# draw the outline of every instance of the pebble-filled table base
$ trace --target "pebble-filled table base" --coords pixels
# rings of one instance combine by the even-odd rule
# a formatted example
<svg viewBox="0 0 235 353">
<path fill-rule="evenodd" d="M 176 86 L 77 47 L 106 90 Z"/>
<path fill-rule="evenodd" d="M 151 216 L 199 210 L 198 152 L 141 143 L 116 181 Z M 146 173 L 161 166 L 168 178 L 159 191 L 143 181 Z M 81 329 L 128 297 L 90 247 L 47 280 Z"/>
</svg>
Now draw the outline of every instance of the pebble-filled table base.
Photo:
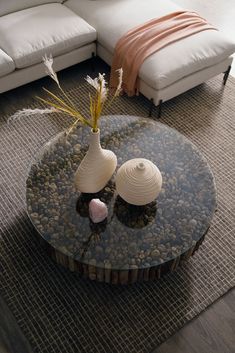
<svg viewBox="0 0 235 353">
<path fill-rule="evenodd" d="M 28 214 L 39 234 L 42 243 L 56 262 L 93 280 L 115 284 L 126 284 L 138 281 L 158 279 L 164 274 L 174 270 L 194 253 L 202 242 L 208 229 L 216 207 L 216 193 L 213 175 L 205 159 L 196 147 L 181 134 L 165 125 L 145 118 L 129 116 L 111 116 L 101 118 L 101 147 L 112 150 L 117 156 L 119 168 L 126 160 L 143 157 L 150 160 L 158 166 L 163 176 L 163 186 L 157 200 L 145 206 L 135 206 L 128 204 L 117 195 L 115 189 L 115 175 L 103 190 L 96 194 L 82 194 L 75 190 L 74 181 L 74 174 L 88 148 L 90 130 L 85 127 L 80 127 L 67 137 L 62 133 L 47 143 L 39 152 L 29 171 L 26 194 Z M 89 219 L 88 210 L 89 201 L 93 198 L 98 198 L 107 204 L 109 212 L 108 217 L 105 221 L 95 224 Z"/>
</svg>

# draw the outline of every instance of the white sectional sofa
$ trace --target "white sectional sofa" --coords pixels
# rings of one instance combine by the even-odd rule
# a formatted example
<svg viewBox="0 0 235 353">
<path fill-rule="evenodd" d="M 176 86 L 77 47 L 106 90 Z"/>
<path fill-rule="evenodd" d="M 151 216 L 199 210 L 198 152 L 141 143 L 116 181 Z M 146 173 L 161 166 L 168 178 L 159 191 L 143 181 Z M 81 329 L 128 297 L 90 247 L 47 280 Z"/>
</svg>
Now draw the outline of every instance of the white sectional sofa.
<svg viewBox="0 0 235 353">
<path fill-rule="evenodd" d="M 50 53 L 54 56 L 55 69 L 59 70 L 89 58 L 97 51 L 98 56 L 111 65 L 115 45 L 121 36 L 128 30 L 153 18 L 163 16 L 181 8 L 169 0 L 66 0 L 62 4 L 62 0 L 51 1 L 47 0 L 0 0 L 3 4 L 0 15 L 0 93 L 36 79 L 45 75 L 41 61 L 44 53 Z M 220 73 L 225 72 L 229 73 L 229 68 L 232 62 L 232 55 L 235 51 L 235 43 L 228 39 L 218 31 L 212 30 L 197 33 L 173 43 L 153 54 L 142 65 L 139 72 L 140 82 L 140 91 L 156 105 L 173 97 L 203 82 Z"/>
<path fill-rule="evenodd" d="M 155 105 L 172 98 L 203 82 L 220 73 L 227 71 L 232 63 L 232 59 L 231 55 L 235 52 L 235 43 L 218 31 L 210 30 L 194 34 L 169 45 L 147 58 L 141 67 L 139 72 L 140 82 L 140 92 L 148 98 L 153 100 Z M 64 4 L 77 13 L 78 13 L 97 30 L 97 55 L 99 56 L 110 65 L 111 64 L 115 46 L 120 37 L 132 28 L 145 22 L 155 17 L 159 17 L 178 10 L 183 9 L 169 0 L 89 0 L 69 0 Z"/>
</svg>

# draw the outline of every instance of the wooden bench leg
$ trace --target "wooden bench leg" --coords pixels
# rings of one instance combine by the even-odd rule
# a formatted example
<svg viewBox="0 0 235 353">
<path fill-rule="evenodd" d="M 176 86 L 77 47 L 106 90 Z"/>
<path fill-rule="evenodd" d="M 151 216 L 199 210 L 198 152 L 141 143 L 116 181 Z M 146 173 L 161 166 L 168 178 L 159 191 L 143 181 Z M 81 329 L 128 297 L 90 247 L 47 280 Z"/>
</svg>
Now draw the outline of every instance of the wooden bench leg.
<svg viewBox="0 0 235 353">
<path fill-rule="evenodd" d="M 159 101 L 158 110 L 158 119 L 162 118 L 161 117 L 162 107 L 163 100 L 161 100 Z"/>
<path fill-rule="evenodd" d="M 150 100 L 150 105 L 148 117 L 152 117 L 152 115 L 153 109 L 155 105 L 154 106 L 154 101 L 152 97 Z M 157 118 L 160 119 L 161 117 L 162 106 L 163 100 L 160 100 L 158 106 L 158 113 Z"/>
<path fill-rule="evenodd" d="M 150 105 L 149 110 L 148 117 L 152 117 L 152 113 L 154 106 L 154 101 L 152 97 L 150 100 Z"/>
<path fill-rule="evenodd" d="M 227 80 L 228 79 L 231 68 L 231 65 L 230 65 L 227 70 L 225 73 L 224 71 L 223 84 L 225 87 Z"/>
<path fill-rule="evenodd" d="M 95 70 L 95 58 L 96 56 L 94 52 L 92 52 L 91 65 L 91 69 L 93 73 Z"/>
</svg>

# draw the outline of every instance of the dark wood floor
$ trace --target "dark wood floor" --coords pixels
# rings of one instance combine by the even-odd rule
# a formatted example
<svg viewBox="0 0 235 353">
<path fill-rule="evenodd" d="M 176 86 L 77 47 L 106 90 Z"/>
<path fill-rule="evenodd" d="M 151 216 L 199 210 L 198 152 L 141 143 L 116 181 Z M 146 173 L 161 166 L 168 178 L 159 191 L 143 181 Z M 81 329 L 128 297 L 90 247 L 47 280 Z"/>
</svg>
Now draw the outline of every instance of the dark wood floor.
<svg viewBox="0 0 235 353">
<path fill-rule="evenodd" d="M 14 317 L 1 296 L 0 297 L 0 353 L 31 353 L 33 352 L 28 342 L 22 333 Z"/>
<path fill-rule="evenodd" d="M 233 289 L 223 297 L 212 305 L 204 312 L 190 322 L 174 335 L 151 353 L 235 353 L 235 347 L 235 290 Z"/>
<path fill-rule="evenodd" d="M 235 288 L 228 293 L 212 305 L 204 312 L 185 326 L 164 343 L 151 353 L 235 353 Z M 211 0 L 208 2 L 204 0 L 173 0 L 188 9 L 193 9 L 199 12 L 220 28 L 226 31 L 235 39 L 235 27 L 234 23 L 235 13 L 235 0 L 227 0 L 226 4 L 220 0 Z M 0 353 L 28 353 L 34 352 L 20 330 L 13 316 L 7 307 L 3 299 L 0 296 Z M 50 87 L 52 84 L 50 79 L 46 78 L 41 80 L 4 94 L 0 95 L 0 116 L 13 113 L 16 109 L 20 109 L 31 104 L 32 96 L 39 94 L 42 86 Z M 66 79 L 71 85 L 76 78 L 76 67 L 67 70 L 63 70 L 62 77 L 73 78 L 73 80 Z M 232 73 L 235 77 L 235 64 Z"/>
</svg>

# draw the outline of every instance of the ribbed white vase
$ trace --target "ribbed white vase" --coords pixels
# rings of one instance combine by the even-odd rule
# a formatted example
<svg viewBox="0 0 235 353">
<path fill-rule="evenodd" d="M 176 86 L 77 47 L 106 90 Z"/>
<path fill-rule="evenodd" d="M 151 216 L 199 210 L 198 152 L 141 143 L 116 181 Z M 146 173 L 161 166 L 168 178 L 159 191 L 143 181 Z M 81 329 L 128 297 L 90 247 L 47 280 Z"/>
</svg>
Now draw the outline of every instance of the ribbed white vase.
<svg viewBox="0 0 235 353">
<path fill-rule="evenodd" d="M 75 183 L 76 187 L 80 192 L 87 193 L 95 193 L 103 189 L 112 176 L 116 168 L 117 164 L 117 160 L 116 156 L 112 151 L 108 150 L 102 148 L 100 144 L 100 131 L 99 128 L 97 132 L 91 131 L 89 148 L 86 154 L 78 168 L 75 174 Z"/>
<path fill-rule="evenodd" d="M 162 185 L 162 176 L 157 166 L 150 161 L 146 159 L 142 158 L 136 158 L 128 161 L 123 164 L 119 169 L 116 176 L 116 189 L 119 195 L 127 202 L 131 204 L 140 206 L 145 205 L 155 200 L 160 192 Z"/>
</svg>

